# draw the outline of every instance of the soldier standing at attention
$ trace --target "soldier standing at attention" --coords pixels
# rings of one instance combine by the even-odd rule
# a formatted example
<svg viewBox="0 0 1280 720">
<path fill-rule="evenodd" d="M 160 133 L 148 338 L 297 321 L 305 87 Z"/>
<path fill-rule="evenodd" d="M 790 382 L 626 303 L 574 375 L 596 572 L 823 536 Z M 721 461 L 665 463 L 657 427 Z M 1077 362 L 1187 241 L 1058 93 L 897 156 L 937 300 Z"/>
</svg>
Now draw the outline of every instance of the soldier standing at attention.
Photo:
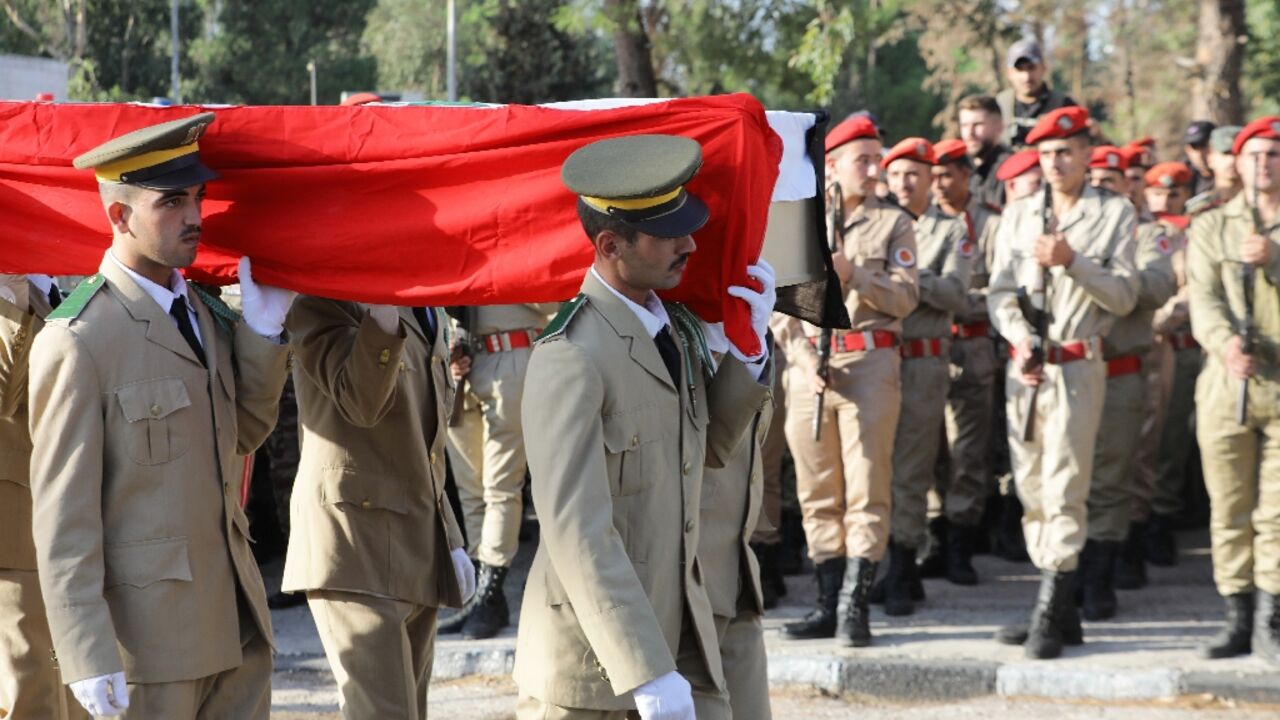
<svg viewBox="0 0 1280 720">
<path fill-rule="evenodd" d="M 764 263 L 747 269 L 762 291 L 735 286 L 726 292 L 747 302 L 761 351 L 751 357 L 725 340 L 722 327 L 706 325 L 680 304 L 662 302 L 654 292 L 676 287 L 696 246 L 692 236 L 710 216 L 707 207 L 684 187 L 702 165 L 701 147 L 690 139 L 664 135 L 638 135 L 594 142 L 574 152 L 562 166 L 562 180 L 578 197 L 578 215 L 595 252 L 580 294 L 566 305 L 541 336 L 530 359 L 522 407 L 522 419 L 541 534 L 522 606 L 514 674 L 521 696 L 516 715 L 523 720 L 554 718 L 622 719 L 635 712 L 644 720 L 730 718 L 716 630 L 698 550 L 703 467 L 724 467 L 747 436 L 754 417 L 768 401 L 767 328 L 775 299 L 772 270 Z M 710 356 L 712 348 L 727 352 L 718 367 Z"/>
<path fill-rule="evenodd" d="M 1137 302 L 1138 282 L 1133 259 L 1134 210 L 1123 198 L 1092 188 L 1087 181 L 1089 151 L 1087 110 L 1072 106 L 1046 114 L 1028 135 L 1028 142 L 1036 146 L 1047 185 L 1045 191 L 1009 205 L 1002 216 L 988 304 L 995 327 L 1012 347 L 1006 388 L 1010 446 L 1017 491 L 1025 509 L 1023 524 L 1028 552 L 1041 574 L 1041 586 L 1030 624 L 1004 628 L 996 634 L 1001 642 L 1024 645 L 1028 658 L 1058 657 L 1064 643 L 1082 642 L 1073 592 L 1078 555 L 1086 539 L 1086 516 L 1094 450 L 1105 395 L 1106 371 L 1101 341 L 1119 316 L 1127 315 Z"/>
<path fill-rule="evenodd" d="M 240 259 L 243 319 L 206 289 L 186 281 L 177 269 L 191 266 L 199 249 L 205 183 L 218 176 L 200 162 L 197 142 L 215 114 L 203 113 L 130 132 L 75 158 L 75 167 L 94 169 L 113 236 L 98 273 L 85 279 L 46 321 L 30 357 L 31 474 L 37 563 L 58 663 L 75 696 L 91 714 L 184 720 L 199 718 L 267 718 L 270 704 L 272 633 L 262 579 L 249 546 L 248 521 L 239 505 L 243 456 L 254 451 L 271 431 L 290 360 L 281 325 L 295 294 L 254 283 L 248 257 Z"/>
<path fill-rule="evenodd" d="M 903 319 L 913 311 L 919 300 L 915 235 L 909 214 L 874 196 L 879 173 L 881 144 L 877 129 L 865 116 L 852 116 L 834 127 L 825 139 L 827 183 L 838 183 L 843 193 L 843 227 L 828 228 L 838 242 L 832 261 L 843 285 L 852 331 L 833 333 L 829 370 L 821 375 L 817 349 L 821 330 L 791 318 L 786 334 L 789 366 L 786 436 L 796 466 L 797 489 L 810 556 L 815 565 L 819 588 L 818 606 L 802 620 L 784 626 L 783 636 L 794 639 L 839 637 L 841 644 L 863 647 L 871 642 L 868 602 L 876 565 L 886 553 L 890 531 L 894 442 L 901 403 L 899 346 Z M 824 393 L 819 439 L 813 435 L 818 393 Z"/>
<path fill-rule="evenodd" d="M 1280 665 L 1280 532 L 1280 401 L 1280 230 L 1280 118 L 1272 115 L 1251 122 L 1238 133 L 1233 149 L 1244 190 L 1231 201 L 1198 217 L 1190 227 L 1188 270 L 1192 330 L 1208 356 L 1196 386 L 1196 431 L 1211 508 L 1211 536 L 1215 585 L 1226 601 L 1226 627 L 1201 650 L 1205 657 L 1218 658 L 1252 653 Z"/>
<path fill-rule="evenodd" d="M 454 377 L 465 380 L 465 398 L 462 416 L 457 424 L 448 428 L 447 446 L 464 515 L 468 555 L 479 563 L 477 593 L 461 612 L 440 623 L 440 633 L 460 632 L 468 639 L 491 638 L 509 624 L 509 611 L 503 584 L 519 547 L 519 532 L 523 514 L 523 489 L 527 464 L 522 433 L 520 409 L 524 380 L 533 341 L 560 304 L 556 303 L 463 307 L 463 335 L 470 351 L 451 362 Z"/>
<path fill-rule="evenodd" d="M 1206 210 L 1222 205 L 1236 195 L 1241 187 L 1241 178 L 1235 166 L 1235 157 L 1232 150 L 1235 138 L 1242 127 L 1233 125 L 1215 128 L 1210 136 L 1206 163 L 1212 170 L 1213 184 L 1210 189 L 1195 195 L 1187 202 L 1186 215 L 1193 217 Z"/>
<path fill-rule="evenodd" d="M 965 310 L 976 245 L 968 239 L 965 225 L 930 203 L 929 192 L 936 157 L 932 145 L 922 138 L 906 138 L 894 146 L 882 161 L 892 190 L 914 222 L 919 267 L 918 272 L 919 304 L 903 321 L 901 346 L 901 405 L 892 458 L 892 507 L 889 561 L 884 586 L 884 612 L 895 617 L 914 613 L 912 586 L 919 584 L 916 558 L 927 540 L 928 492 L 933 483 L 938 453 L 942 441 L 946 403 L 950 383 L 951 329 L 954 313 Z"/>
</svg>

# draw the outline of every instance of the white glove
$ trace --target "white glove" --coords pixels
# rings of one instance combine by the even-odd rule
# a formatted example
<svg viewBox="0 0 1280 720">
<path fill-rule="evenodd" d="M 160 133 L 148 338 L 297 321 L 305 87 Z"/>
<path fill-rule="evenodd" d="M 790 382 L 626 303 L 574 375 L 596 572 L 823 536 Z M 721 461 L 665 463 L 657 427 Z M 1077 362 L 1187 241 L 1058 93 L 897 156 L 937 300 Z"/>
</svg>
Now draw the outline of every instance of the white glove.
<svg viewBox="0 0 1280 720">
<path fill-rule="evenodd" d="M 696 720 L 690 684 L 677 672 L 671 671 L 634 689 L 633 695 L 640 717 L 644 720 Z"/>
<path fill-rule="evenodd" d="M 775 272 L 765 260 L 761 259 L 757 264 L 748 267 L 747 274 L 761 283 L 762 289 L 758 292 L 743 286 L 730 286 L 727 291 L 729 295 L 746 301 L 750 307 L 751 322 L 763 352 L 749 357 L 730 342 L 729 352 L 745 363 L 759 363 L 767 354 L 766 337 L 769 321 L 772 315 L 776 301 L 776 287 Z"/>
<path fill-rule="evenodd" d="M 129 707 L 128 694 L 124 672 L 117 672 L 109 674 L 73 682 L 69 685 L 76 699 L 91 716 L 117 716 Z"/>
<path fill-rule="evenodd" d="M 239 261 L 239 276 L 242 300 L 242 312 L 244 320 L 255 333 L 266 338 L 275 338 L 282 334 L 285 319 L 297 293 L 289 290 L 258 284 L 252 278 L 250 258 L 244 255 Z"/>
<path fill-rule="evenodd" d="M 476 591 L 475 567 L 463 548 L 456 548 L 451 551 L 451 556 L 457 581 L 461 592 L 463 602 L 468 601 Z"/>
</svg>

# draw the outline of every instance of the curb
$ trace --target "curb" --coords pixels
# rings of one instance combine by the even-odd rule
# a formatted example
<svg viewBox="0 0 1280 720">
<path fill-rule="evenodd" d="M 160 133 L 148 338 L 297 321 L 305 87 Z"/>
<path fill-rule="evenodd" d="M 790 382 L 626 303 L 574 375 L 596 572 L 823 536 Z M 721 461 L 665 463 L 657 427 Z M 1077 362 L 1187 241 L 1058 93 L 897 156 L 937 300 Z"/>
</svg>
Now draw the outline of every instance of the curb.
<svg viewBox="0 0 1280 720">
<path fill-rule="evenodd" d="M 1238 702 L 1280 704 L 1280 673 L 1189 672 L 1168 668 L 1121 668 L 1056 664 L 1052 662 L 1001 663 L 978 660 L 941 661 L 886 658 L 856 658 L 838 655 L 775 653 L 769 657 L 769 683 L 773 686 L 802 686 L 832 695 L 848 694 L 902 701 L 953 701 L 993 695 L 1009 697 L 1035 697 L 1068 700 L 1125 701 L 1169 699 L 1185 695 L 1206 695 Z M 510 676 L 514 666 L 514 641 L 470 647 L 437 645 L 432 679 L 453 680 L 475 676 Z M 322 655 L 276 655 L 276 672 L 329 673 L 328 663 Z"/>
</svg>

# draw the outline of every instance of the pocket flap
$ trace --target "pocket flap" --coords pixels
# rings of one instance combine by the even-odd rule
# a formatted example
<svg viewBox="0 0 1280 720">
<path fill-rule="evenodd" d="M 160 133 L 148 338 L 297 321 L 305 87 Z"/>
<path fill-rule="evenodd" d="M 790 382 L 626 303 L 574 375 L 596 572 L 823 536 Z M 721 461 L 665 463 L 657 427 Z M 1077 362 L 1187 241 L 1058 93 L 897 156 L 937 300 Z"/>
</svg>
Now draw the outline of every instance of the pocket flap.
<svg viewBox="0 0 1280 720">
<path fill-rule="evenodd" d="M 408 514 L 408 495 L 407 484 L 400 478 L 379 473 L 359 473 L 354 468 L 340 467 L 329 467 L 321 469 L 321 501 L 327 505 L 346 503 L 364 510 L 375 509 L 387 510 L 403 514 Z"/>
<path fill-rule="evenodd" d="M 119 585 L 129 585 L 140 588 L 165 580 L 192 581 L 188 552 L 188 540 L 184 537 L 148 540 L 104 547 L 105 581 L 104 587 L 108 588 Z"/>
<path fill-rule="evenodd" d="M 646 444 L 657 441 L 664 435 L 659 407 L 655 405 L 648 405 L 629 410 L 604 417 L 603 422 L 604 445 L 610 454 L 616 454 L 634 450 Z M 670 421 L 678 424 L 678 416 L 671 416 Z"/>
<path fill-rule="evenodd" d="M 131 422 L 147 419 L 161 419 L 183 408 L 189 407 L 191 403 L 185 383 L 180 378 L 163 378 L 135 383 L 116 389 L 116 394 L 126 419 Z"/>
</svg>

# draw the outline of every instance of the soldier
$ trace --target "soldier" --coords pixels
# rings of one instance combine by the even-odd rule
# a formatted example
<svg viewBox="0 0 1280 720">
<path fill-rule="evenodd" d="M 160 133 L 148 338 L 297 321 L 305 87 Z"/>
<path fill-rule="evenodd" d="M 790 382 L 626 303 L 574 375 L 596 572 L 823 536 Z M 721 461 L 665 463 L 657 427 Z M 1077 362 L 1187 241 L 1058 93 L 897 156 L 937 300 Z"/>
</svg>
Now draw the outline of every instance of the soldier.
<svg viewBox="0 0 1280 720">
<path fill-rule="evenodd" d="M 73 695 L 65 689 L 53 656 L 53 647 L 36 569 L 36 554 L 32 536 L 32 501 L 29 483 L 30 441 L 27 406 L 27 364 L 34 336 L 43 328 L 45 318 L 63 300 L 60 292 L 49 276 L 0 275 L 0 458 L 0 545 L 0 717 L 30 718 L 34 720 L 56 720 L 84 716 Z"/>
<path fill-rule="evenodd" d="M 239 505 L 243 459 L 270 434 L 290 357 L 280 339 L 293 293 L 254 283 L 248 257 L 240 259 L 243 320 L 206 289 L 187 282 L 176 269 L 191 266 L 199 247 L 204 184 L 218 176 L 200 162 L 196 143 L 215 115 L 203 113 L 130 132 L 75 158 L 74 167 L 94 169 L 113 236 L 98 273 L 89 277 L 49 316 L 31 351 L 29 404 L 32 447 L 31 474 L 37 563 L 59 666 L 77 699 L 92 714 L 151 718 L 267 718 L 270 702 L 272 633 L 262 580 L 249 546 L 247 520 Z"/>
<path fill-rule="evenodd" d="M 1043 173 L 1040 167 L 1038 154 L 1033 148 L 1013 153 L 1002 166 L 996 176 L 1004 185 L 1007 201 L 1010 202 L 1032 195 L 1040 191 L 1043 180 Z"/>
<path fill-rule="evenodd" d="M 1094 454 L 1093 481 L 1089 488 L 1087 539 L 1078 561 L 1084 618 L 1093 621 L 1112 618 L 1116 613 L 1115 576 L 1121 545 L 1128 533 L 1132 499 L 1134 494 L 1134 467 L 1147 407 L 1143 360 L 1153 343 L 1153 315 L 1174 294 L 1175 281 L 1170 257 L 1176 247 L 1162 224 L 1155 221 L 1138 225 L 1134 255 L 1139 281 L 1137 303 L 1131 312 L 1117 319 L 1102 343 L 1106 369 L 1105 398 Z M 1102 154 L 1108 172 L 1120 175 L 1120 154 L 1112 147 Z M 1092 169 L 1094 187 L 1104 187 L 1098 169 Z M 1155 166 L 1151 172 L 1161 171 L 1165 164 Z M 1099 158 L 1096 148 L 1091 166 Z M 1169 180 L 1163 171 L 1157 177 Z"/>
<path fill-rule="evenodd" d="M 1009 147 L 1003 143 L 1004 123 L 999 104 L 994 97 L 983 95 L 971 95 L 962 99 L 958 105 L 957 118 L 961 138 L 969 157 L 972 170 L 969 179 L 971 194 L 980 202 L 998 208 L 1003 207 L 1006 199 L 1003 184 L 997 177 L 999 169 L 1011 153 Z"/>
<path fill-rule="evenodd" d="M 1012 348 L 1006 387 L 1010 447 L 1018 493 L 1026 510 L 1023 521 L 1028 552 L 1041 573 L 1041 587 L 1029 626 L 1012 626 L 996 633 L 1001 643 L 1023 643 L 1028 658 L 1049 658 L 1059 656 L 1064 642 L 1082 642 L 1073 591 L 1078 555 L 1085 542 L 1086 505 L 1092 473 L 1092 461 L 1105 391 L 1106 365 L 1102 356 L 1102 339 L 1118 317 L 1128 314 L 1136 304 L 1138 284 L 1133 262 L 1133 209 L 1124 199 L 1088 186 L 1088 112 L 1073 106 L 1046 114 L 1027 137 L 1037 147 L 1047 184 L 1044 192 L 1011 204 L 1003 214 L 996 240 L 996 257 L 988 300 L 993 323 Z"/>
<path fill-rule="evenodd" d="M 922 138 L 907 138 L 896 144 L 882 160 L 892 190 L 914 222 L 919 268 L 918 275 L 919 303 L 902 323 L 900 386 L 901 404 L 892 457 L 892 506 L 888 565 L 884 585 L 885 613 L 895 617 L 914 613 L 912 586 L 919 585 L 916 557 L 927 541 L 928 492 L 932 484 L 943 430 L 947 396 L 950 383 L 951 329 L 953 314 L 965 308 L 975 245 L 967 239 L 965 225 L 930 204 L 929 191 L 936 157 L 932 145 Z M 917 586 L 917 600 L 924 594 Z"/>
<path fill-rule="evenodd" d="M 503 584 L 518 549 L 526 465 L 520 411 L 523 385 L 532 343 L 556 309 L 559 303 L 468 307 L 463 309 L 467 351 L 452 362 L 454 375 L 466 380 L 466 395 L 461 418 L 448 428 L 448 450 L 467 529 L 467 553 L 478 562 L 478 587 L 474 598 L 462 611 L 439 625 L 442 633 L 461 631 L 467 639 L 491 638 L 509 624 L 509 611 Z"/>
<path fill-rule="evenodd" d="M 1129 196 L 1129 181 L 1126 175 L 1129 156 L 1119 148 L 1109 145 L 1103 145 L 1092 148 L 1089 163 L 1089 176 L 1091 185 L 1122 196 Z"/>
<path fill-rule="evenodd" d="M 452 392 L 446 369 L 449 354 L 445 316 L 436 309 L 396 307 L 300 297 L 287 321 L 299 365 L 295 377 L 303 453 L 291 502 L 293 524 L 282 583 L 284 591 L 305 593 L 338 687 L 343 718 L 426 718 L 438 607 L 459 607 L 475 591 L 474 576 L 453 511 L 444 494 L 444 431 Z"/>
<path fill-rule="evenodd" d="M 963 309 L 957 310 L 951 330 L 950 381 L 945 417 L 950 461 L 947 475 L 943 479 L 944 513 L 947 523 L 945 574 L 950 582 L 961 585 L 975 585 L 979 579 L 972 565 L 972 556 L 990 487 L 992 474 L 989 460 L 994 412 L 996 360 L 986 303 L 986 293 L 994 247 L 994 234 L 1000 219 L 1000 209 L 972 194 L 966 181 L 972 170 L 963 142 L 945 139 L 934 146 L 937 162 L 932 169 L 934 202 L 941 213 L 961 219 L 965 229 L 965 238 L 972 250 L 970 281 Z"/>
<path fill-rule="evenodd" d="M 780 338 L 788 323 L 788 316 L 775 312 L 770 321 L 773 343 L 771 350 L 774 380 L 771 392 L 771 406 L 767 411 L 770 417 L 761 442 L 759 463 L 762 471 L 762 491 L 760 520 L 751 537 L 751 546 L 758 562 L 762 607 L 767 610 L 777 606 L 779 598 L 788 594 L 783 572 L 783 551 L 790 552 L 791 548 L 784 547 L 783 524 L 794 521 L 797 526 L 799 519 L 793 508 L 784 511 L 784 496 L 788 497 L 794 506 L 794 474 L 784 479 L 786 396 L 785 381 L 787 365 L 785 354 L 780 350 L 783 342 Z M 784 520 L 784 513 L 794 516 Z M 800 551 L 798 547 L 793 550 L 798 557 Z M 785 539 L 794 542 L 797 538 L 789 537 Z M 784 493 L 784 484 L 790 485 Z"/>
<path fill-rule="evenodd" d="M 623 718 L 636 710 L 641 718 L 709 719 L 730 717 L 715 627 L 697 552 L 703 467 L 724 467 L 768 399 L 768 387 L 758 381 L 767 368 L 767 351 L 749 357 L 680 305 L 661 302 L 654 291 L 675 288 L 696 245 L 691 236 L 708 220 L 708 207 L 683 188 L 701 166 L 701 146 L 686 137 L 643 135 L 599 141 L 578 149 L 564 163 L 561 179 L 579 196 L 578 213 L 596 256 L 579 295 L 567 304 L 540 337 L 530 358 L 521 415 L 541 533 L 522 606 L 514 674 L 521 695 L 518 718 Z M 747 271 L 763 285 L 761 293 L 735 286 L 727 291 L 750 304 L 752 325 L 763 350 L 774 298 L 773 273 L 764 263 Z M 712 349 L 728 352 L 710 380 Z"/>
<path fill-rule="evenodd" d="M 1235 157 L 1232 152 L 1233 141 L 1242 127 L 1233 125 L 1215 128 L 1211 134 L 1208 148 L 1207 163 L 1213 173 L 1213 186 L 1208 190 L 1195 195 L 1187 202 L 1187 215 L 1194 216 L 1208 209 L 1222 205 L 1238 193 L 1241 186 L 1240 176 L 1235 167 Z"/>
<path fill-rule="evenodd" d="M 1208 354 L 1196 388 L 1196 430 L 1211 507 L 1211 535 L 1215 585 L 1227 604 L 1227 626 L 1201 650 L 1210 659 L 1252 653 L 1280 664 L 1280 608 L 1275 599 L 1280 590 L 1280 449 L 1274 439 L 1280 435 L 1280 269 L 1280 211 L 1280 116 L 1256 119 L 1240 130 L 1233 147 L 1244 190 L 1229 202 L 1198 217 L 1190 228 L 1188 271 L 1191 319 L 1194 336 Z"/>
<path fill-rule="evenodd" d="M 292 380 L 287 379 L 280 398 L 277 426 L 263 444 L 269 461 L 268 474 L 270 481 L 270 489 L 275 503 L 276 515 L 285 544 L 286 549 L 290 532 L 289 517 L 292 491 L 297 472 L 300 455 L 297 402 Z M 285 609 L 306 603 L 305 594 L 277 592 L 268 598 L 269 609 Z"/>
<path fill-rule="evenodd" d="M 1187 219 L 1184 215 L 1192 172 L 1180 163 L 1160 163 L 1147 172 L 1145 196 L 1158 220 L 1139 227 L 1140 240 L 1144 231 L 1157 233 L 1165 239 L 1175 283 L 1175 293 L 1153 314 L 1154 343 L 1142 362 L 1148 391 L 1141 438 L 1134 460 L 1134 487 L 1128 534 L 1122 547 L 1115 575 L 1115 586 L 1120 589 L 1137 589 L 1146 584 L 1145 562 L 1170 566 L 1177 560 L 1172 533 L 1173 516 L 1181 511 L 1185 469 L 1195 442 L 1191 430 L 1195 378 L 1200 368 L 1200 347 L 1191 336 L 1186 285 L 1186 236 Z M 1167 465 L 1162 458 L 1176 458 Z"/>
<path fill-rule="evenodd" d="M 1005 75 L 1011 86 L 997 94 L 997 99 L 1003 118 L 1005 144 L 1017 151 L 1032 143 L 1025 138 L 1043 114 L 1063 107 L 1077 105 L 1071 98 L 1050 88 L 1047 81 L 1049 70 L 1039 43 L 1032 39 L 1023 39 L 1014 43 L 1006 53 Z"/>
<path fill-rule="evenodd" d="M 832 262 L 846 289 L 845 303 L 853 324 L 852 332 L 833 332 L 830 365 L 824 376 L 818 362 L 819 329 L 792 319 L 788 326 L 788 409 L 785 432 L 796 465 L 797 487 L 810 554 L 820 586 L 817 607 L 802 620 L 784 627 L 785 638 L 829 638 L 838 634 L 843 645 L 864 646 L 870 643 L 868 597 L 876 565 L 884 556 L 889 539 L 894 443 L 901 401 L 899 341 L 903 322 L 919 301 L 915 236 L 909 215 L 873 195 L 879 173 L 881 144 L 877 128 L 864 118 L 852 117 L 835 126 L 825 139 L 827 180 L 838 184 L 843 194 L 843 227 L 829 228 L 838 245 Z M 824 393 L 819 439 L 813 435 L 818 393 Z"/>
<path fill-rule="evenodd" d="M 1193 178 L 1190 189 L 1192 195 L 1197 195 L 1210 190 L 1215 186 L 1214 170 L 1208 161 L 1208 155 L 1211 136 L 1215 128 L 1214 122 L 1202 121 L 1192 121 L 1185 130 L 1183 151 Z"/>
<path fill-rule="evenodd" d="M 1151 150 L 1140 141 L 1134 141 L 1120 148 L 1125 155 L 1127 160 L 1125 174 L 1127 181 L 1126 197 L 1132 202 L 1137 212 L 1137 222 L 1148 222 L 1153 219 L 1146 206 L 1144 189 L 1145 185 L 1145 172 L 1155 164 Z"/>
</svg>

